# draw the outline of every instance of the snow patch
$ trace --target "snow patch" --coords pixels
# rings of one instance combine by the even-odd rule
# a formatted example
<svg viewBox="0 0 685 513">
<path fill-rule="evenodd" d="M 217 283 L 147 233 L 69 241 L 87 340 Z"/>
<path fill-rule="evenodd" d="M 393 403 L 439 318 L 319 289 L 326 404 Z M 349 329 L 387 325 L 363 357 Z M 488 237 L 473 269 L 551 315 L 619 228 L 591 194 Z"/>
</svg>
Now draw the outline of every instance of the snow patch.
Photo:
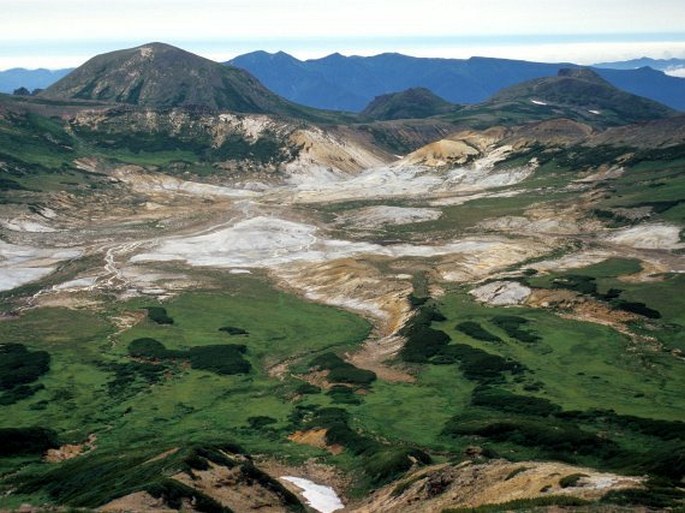
<svg viewBox="0 0 685 513">
<path fill-rule="evenodd" d="M 56 264 L 62 261 L 80 256 L 82 251 L 75 249 L 45 249 L 29 246 L 14 245 L 0 240 L 0 291 L 9 290 L 40 279 L 54 271 Z"/>
<path fill-rule="evenodd" d="M 512 281 L 495 281 L 469 291 L 477 300 L 483 302 L 496 306 L 506 306 L 522 304 L 530 295 L 532 290 L 518 282 Z"/>
<path fill-rule="evenodd" d="M 11 231 L 31 233 L 49 233 L 58 231 L 55 229 L 38 222 L 28 219 L 16 218 L 9 220 L 0 220 L 0 226 L 1 226 Z"/>
<path fill-rule="evenodd" d="M 372 228 L 381 227 L 385 225 L 398 225 L 415 223 L 423 221 L 435 220 L 442 216 L 442 211 L 438 209 L 398 207 L 381 205 L 359 209 L 338 216 L 337 222 L 345 224 L 349 223 L 354 225 L 359 228 Z"/>
<path fill-rule="evenodd" d="M 306 500 L 307 504 L 320 513 L 330 513 L 344 508 L 344 505 L 334 490 L 330 487 L 317 484 L 307 479 L 289 476 L 283 476 L 282 479 L 293 484 L 302 490 L 302 494 Z"/>
<path fill-rule="evenodd" d="M 53 290 L 59 291 L 68 290 L 84 289 L 88 289 L 94 286 L 97 280 L 97 277 L 83 277 L 85 278 L 76 279 L 65 282 L 60 284 L 53 287 Z"/>
<path fill-rule="evenodd" d="M 685 248 L 685 244 L 680 242 L 680 234 L 681 228 L 677 226 L 664 224 L 644 224 L 635 227 L 619 230 L 608 236 L 606 240 L 615 244 L 623 245 L 641 249 L 680 249 Z"/>
<path fill-rule="evenodd" d="M 194 236 L 168 238 L 149 251 L 132 257 L 131 262 L 170 261 L 179 260 L 195 266 L 254 268 L 264 267 L 271 268 L 295 262 L 321 262 L 365 254 L 393 257 L 429 257 L 457 253 L 470 253 L 486 251 L 496 245 L 496 241 L 464 240 L 437 246 L 404 244 L 386 245 L 323 238 L 319 236 L 318 229 L 314 226 L 272 217 L 258 216 L 212 232 Z"/>
</svg>

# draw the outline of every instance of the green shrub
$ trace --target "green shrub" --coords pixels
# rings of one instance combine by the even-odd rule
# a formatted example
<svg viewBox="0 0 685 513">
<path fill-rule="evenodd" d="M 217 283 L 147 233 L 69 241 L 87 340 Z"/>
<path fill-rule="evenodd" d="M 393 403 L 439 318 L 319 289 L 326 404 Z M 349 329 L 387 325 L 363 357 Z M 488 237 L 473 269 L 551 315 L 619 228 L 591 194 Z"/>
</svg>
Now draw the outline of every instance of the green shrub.
<svg viewBox="0 0 685 513">
<path fill-rule="evenodd" d="M 214 345 L 193 347 L 186 353 L 193 369 L 204 370 L 225 375 L 250 373 L 251 368 L 251 364 L 242 357 L 246 350 L 246 345 L 227 344 L 225 345 Z"/>
<path fill-rule="evenodd" d="M 500 338 L 484 329 L 480 324 L 472 321 L 465 321 L 456 325 L 455 328 L 465 334 L 477 340 L 489 342 L 501 342 Z"/>
<path fill-rule="evenodd" d="M 527 415 L 544 417 L 555 414 L 561 411 L 561 407 L 551 402 L 547 399 L 514 394 L 505 390 L 483 386 L 480 386 L 475 388 L 471 400 L 471 405 L 489 408 L 501 411 Z"/>
<path fill-rule="evenodd" d="M 329 370 L 327 380 L 332 383 L 344 383 L 362 385 L 368 385 L 377 379 L 376 374 L 371 371 L 359 368 L 343 360 L 333 353 L 329 352 L 318 356 L 310 362 L 310 366 L 324 370 Z"/>
<path fill-rule="evenodd" d="M 128 346 L 128 351 L 130 356 L 139 358 L 164 359 L 173 358 L 175 355 L 173 351 L 169 351 L 161 342 L 151 338 L 140 338 L 132 341 Z"/>
<path fill-rule="evenodd" d="M 528 470 L 530 468 L 528 467 L 522 466 L 514 469 L 506 476 L 505 481 L 513 479 L 516 476 Z"/>
<path fill-rule="evenodd" d="M 677 488 L 670 487 L 656 486 L 648 484 L 648 488 L 640 488 L 610 491 L 602 497 L 601 503 L 632 507 L 641 506 L 651 508 L 681 508 L 685 502 L 685 491 Z"/>
<path fill-rule="evenodd" d="M 131 389 L 135 389 L 144 386 L 148 386 L 162 381 L 166 373 L 170 370 L 168 366 L 142 362 L 137 362 L 120 363 L 111 362 L 97 364 L 101 369 L 114 374 L 114 378 L 107 382 L 108 396 L 115 397 L 129 393 Z"/>
<path fill-rule="evenodd" d="M 180 510 L 184 508 L 183 500 L 187 498 L 193 505 L 193 509 L 205 513 L 232 513 L 231 509 L 223 506 L 212 498 L 186 485 L 172 479 L 162 479 L 147 486 L 145 490 L 154 497 L 163 500 L 166 505 L 173 509 Z"/>
<path fill-rule="evenodd" d="M 534 508 L 550 506 L 558 506 L 577 507 L 591 505 L 589 501 L 575 497 L 564 495 L 552 496 L 554 495 L 527 499 L 518 499 L 502 503 L 480 505 L 479 507 L 450 508 L 442 510 L 442 513 L 494 513 L 516 511 L 532 511 Z"/>
<path fill-rule="evenodd" d="M 575 473 L 566 476 L 560 479 L 559 482 L 560 487 L 563 488 L 575 487 L 578 483 L 583 477 L 588 477 L 588 474 L 579 473 Z"/>
<path fill-rule="evenodd" d="M 450 337 L 444 332 L 440 330 L 436 330 L 421 324 L 416 324 L 404 333 L 407 340 L 400 352 L 400 357 L 405 361 L 415 363 L 427 363 L 433 357 L 439 354 L 451 341 Z"/>
<path fill-rule="evenodd" d="M 271 417 L 265 416 L 256 416 L 247 418 L 248 425 L 251 429 L 260 430 L 266 427 L 278 423 L 277 419 Z"/>
<path fill-rule="evenodd" d="M 528 320 L 521 317 L 509 315 L 500 315 L 492 318 L 492 323 L 504 330 L 510 337 L 525 343 L 536 343 L 542 339 L 537 334 L 521 329 L 521 326 L 528 324 Z"/>
<path fill-rule="evenodd" d="M 516 361 L 504 358 L 465 344 L 453 344 L 442 349 L 441 354 L 459 364 L 460 369 L 467 379 L 483 383 L 497 382 L 504 380 L 504 373 L 509 372 L 513 374 L 519 374 L 523 372 L 525 367 Z"/>
<path fill-rule="evenodd" d="M 33 382 L 49 371 L 50 355 L 45 351 L 31 351 L 22 344 L 9 343 L 0 345 L 0 389 L 6 390 L 10 390 L 19 385 L 25 385 Z"/>
<path fill-rule="evenodd" d="M 306 382 L 299 385 L 298 386 L 295 391 L 297 394 L 304 395 L 310 395 L 317 394 L 321 393 L 321 388 Z"/>
<path fill-rule="evenodd" d="M 343 385 L 337 385 L 332 387 L 325 395 L 329 396 L 334 404 L 348 404 L 357 405 L 362 403 L 361 397 L 357 394 L 356 394 L 354 389 Z"/>
<path fill-rule="evenodd" d="M 155 307 L 146 307 L 148 314 L 148 318 L 152 321 L 158 324 L 163 325 L 169 325 L 174 323 L 174 320 L 170 317 L 169 317 L 165 308 L 161 307 L 153 306 Z"/>
<path fill-rule="evenodd" d="M 249 332 L 241 328 L 229 326 L 225 326 L 227 327 L 222 327 L 217 330 L 223 332 L 224 332 L 230 335 L 249 335 Z"/>
<path fill-rule="evenodd" d="M 490 420 L 486 419 L 476 421 L 465 419 L 458 415 L 448 421 L 443 431 L 444 435 L 451 436 L 477 435 L 494 441 L 513 443 L 522 447 L 538 448 L 544 450 L 554 458 L 566 461 L 574 461 L 576 454 L 592 455 L 602 459 L 607 460 L 615 456 L 617 452 L 617 446 L 613 441 L 601 438 L 592 433 L 587 432 L 570 423 L 554 421 L 550 419 L 538 420 L 523 418 L 494 419 Z"/>
<path fill-rule="evenodd" d="M 241 465 L 240 470 L 242 476 L 250 485 L 253 481 L 258 483 L 264 488 L 277 495 L 282 503 L 290 511 L 302 513 L 306 511 L 304 507 L 297 496 L 284 487 L 280 482 L 273 478 L 268 474 L 256 467 L 249 461 Z"/>
<path fill-rule="evenodd" d="M 652 309 L 648 307 L 643 303 L 639 302 L 631 302 L 623 300 L 618 300 L 613 303 L 614 307 L 618 309 L 646 317 L 652 319 L 660 319 L 662 316 L 660 312 L 656 310 Z"/>
<path fill-rule="evenodd" d="M 59 445 L 55 431 L 47 428 L 39 427 L 28 427 L 24 428 L 0 428 L 0 456 L 14 456 L 19 455 L 42 454 L 48 449 L 58 447 Z"/>
</svg>

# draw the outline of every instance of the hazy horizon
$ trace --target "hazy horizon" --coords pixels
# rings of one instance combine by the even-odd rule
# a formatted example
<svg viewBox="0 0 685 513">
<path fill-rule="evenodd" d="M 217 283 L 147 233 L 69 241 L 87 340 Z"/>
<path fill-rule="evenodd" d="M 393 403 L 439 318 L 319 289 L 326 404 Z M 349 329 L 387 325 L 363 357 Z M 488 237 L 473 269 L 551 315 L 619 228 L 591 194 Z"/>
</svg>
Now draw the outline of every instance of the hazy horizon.
<svg viewBox="0 0 685 513">
<path fill-rule="evenodd" d="M 322 57 L 334 53 L 368 56 L 386 52 L 396 52 L 419 57 L 464 58 L 479 56 L 546 62 L 569 62 L 585 64 L 649 57 L 658 59 L 685 58 L 685 2 L 673 0 L 656 0 L 647 5 L 637 0 L 577 0 L 572 3 L 562 0 L 519 0 L 515 2 L 500 0 L 476 3 L 459 0 L 423 0 L 420 4 L 412 0 L 349 0 L 345 3 L 316 0 L 206 0 L 198 2 L 187 0 L 111 0 L 105 4 L 84 0 L 3 0 L 3 18 L 0 22 L 0 70 L 20 67 L 57 69 L 75 67 L 97 54 L 156 41 L 166 42 L 214 60 L 225 61 L 238 55 L 258 50 L 272 52 L 283 51 L 303 60 Z"/>
</svg>

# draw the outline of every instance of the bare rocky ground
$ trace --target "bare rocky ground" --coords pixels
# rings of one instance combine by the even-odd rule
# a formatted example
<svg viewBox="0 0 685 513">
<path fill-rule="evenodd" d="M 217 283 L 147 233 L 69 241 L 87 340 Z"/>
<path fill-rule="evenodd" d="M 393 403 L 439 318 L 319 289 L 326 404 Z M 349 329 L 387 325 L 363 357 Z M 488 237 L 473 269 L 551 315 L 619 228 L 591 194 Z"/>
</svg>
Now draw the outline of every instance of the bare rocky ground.
<svg viewBox="0 0 685 513">
<path fill-rule="evenodd" d="M 680 227 L 657 222 L 628 228 L 612 229 L 584 217 L 597 193 L 579 186 L 575 200 L 552 205 L 545 202 L 545 194 L 520 216 L 486 217 L 465 235 L 444 225 L 436 238 L 424 237 L 422 242 L 380 240 L 384 227 L 441 220 L 443 208 L 495 197 L 512 197 L 523 193 L 538 164 L 533 160 L 510 169 L 495 166 L 515 149 L 512 145 L 496 145 L 503 133 L 466 133 L 424 148 L 398 161 L 322 132 L 301 130 L 290 135 L 305 148 L 280 182 L 208 184 L 153 172 L 137 166 L 112 167 L 94 159 L 78 162 L 82 169 L 108 177 L 112 185 L 84 199 L 53 192 L 37 212 L 0 206 L 0 291 L 34 283 L 45 284 L 21 299 L 19 309 L 50 305 L 96 308 L 104 292 L 121 298 L 142 295 L 164 298 L 208 283 L 194 269 L 218 269 L 233 273 L 266 272 L 278 286 L 312 300 L 357 312 L 374 322 L 373 334 L 359 350 L 346 356 L 356 366 L 372 370 L 384 381 L 413 381 L 411 373 L 387 363 L 403 345 L 397 333 L 412 313 L 407 297 L 414 291 L 413 276 L 428 269 L 430 289 L 469 284 L 476 299 L 496 305 L 526 304 L 543 309 L 561 303 L 573 306 L 565 314 L 623 329 L 629 314 L 618 314 L 577 299 L 572 293 L 556 291 L 556 296 L 533 291 L 515 281 L 524 267 L 544 273 L 578 268 L 616 256 L 640 259 L 644 271 L 624 279 L 634 281 L 652 280 L 657 273 L 685 272 L 685 260 L 672 250 L 681 250 Z M 406 477 L 406 490 L 384 489 L 350 511 L 435 511 L 447 506 L 474 506 L 555 492 L 595 499 L 608 490 L 637 485 L 640 481 L 552 463 L 515 464 L 499 461 L 481 465 L 428 467 Z M 225 503 L 272 511 L 268 495 L 238 496 L 226 484 L 236 477 L 213 467 L 191 485 L 210 490 Z M 156 499 L 141 493 L 111 502 L 102 511 L 164 511 Z M 578 472 L 587 474 L 576 488 L 559 490 L 559 477 Z M 316 207 L 351 201 L 359 203 L 325 218 Z M 585 177 L 594 184 L 613 179 L 616 172 Z M 320 443 L 321 435 L 297 434 L 302 443 Z M 288 373 L 288 361 L 273 366 L 274 377 Z M 258 131 L 268 122 L 260 118 L 247 128 Z M 526 468 L 510 479 L 505 478 L 516 468 Z M 137 320 L 119 319 L 124 328 Z"/>
</svg>

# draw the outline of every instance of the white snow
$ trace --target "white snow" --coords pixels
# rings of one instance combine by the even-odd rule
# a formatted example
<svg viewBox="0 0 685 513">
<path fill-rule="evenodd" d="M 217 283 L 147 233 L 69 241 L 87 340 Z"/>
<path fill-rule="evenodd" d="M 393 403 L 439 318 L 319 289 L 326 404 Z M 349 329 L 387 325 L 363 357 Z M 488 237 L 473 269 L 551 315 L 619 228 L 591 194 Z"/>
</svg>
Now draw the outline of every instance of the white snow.
<svg viewBox="0 0 685 513">
<path fill-rule="evenodd" d="M 365 254 L 393 257 L 427 257 L 458 253 L 479 253 L 490 249 L 497 245 L 497 241 L 485 240 L 463 240 L 437 246 L 404 244 L 386 245 L 322 238 L 315 226 L 281 219 L 274 217 L 258 216 L 212 232 L 199 235 L 166 239 L 149 251 L 132 257 L 131 262 L 166 261 L 182 260 L 193 266 L 244 268 L 275 267 L 295 262 L 321 262 Z"/>
<path fill-rule="evenodd" d="M 531 289 L 518 282 L 512 281 L 495 281 L 469 291 L 478 301 L 485 302 L 492 305 L 499 306 L 504 306 L 517 305 L 523 303 L 531 294 Z"/>
<path fill-rule="evenodd" d="M 355 210 L 338 216 L 337 221 L 343 223 L 350 223 L 359 228 L 374 228 L 386 225 L 398 225 L 415 223 L 423 221 L 436 220 L 442 215 L 442 211 L 438 209 L 401 207 L 380 205 Z"/>
<path fill-rule="evenodd" d="M 302 494 L 306 500 L 307 504 L 320 513 L 330 513 L 344 508 L 344 505 L 333 489 L 327 486 L 317 484 L 307 479 L 289 476 L 283 476 L 282 479 L 292 483 L 303 491 Z"/>
<path fill-rule="evenodd" d="M 45 249 L 29 246 L 14 245 L 0 240 L 0 291 L 13 289 L 21 285 L 35 281 L 49 274 L 55 270 L 55 266 L 58 262 L 80 256 L 82 251 L 75 249 Z"/>
<path fill-rule="evenodd" d="M 9 230 L 17 232 L 40 233 L 48 233 L 57 231 L 55 229 L 30 219 L 20 218 L 14 218 L 16 219 L 4 220 L 0 220 L 0 225 Z"/>
<path fill-rule="evenodd" d="M 611 235 L 607 237 L 607 241 L 617 244 L 643 249 L 678 249 L 685 248 L 685 244 L 680 242 L 680 233 L 681 229 L 679 226 L 664 224 L 643 224 L 634 227 L 618 230 Z"/>
<path fill-rule="evenodd" d="M 495 170 L 495 164 L 504 159 L 513 148 L 503 145 L 467 167 L 456 167 L 446 171 L 437 171 L 431 168 L 403 162 L 391 166 L 370 168 L 354 176 L 321 171 L 303 173 L 294 178 L 289 188 L 294 194 L 293 201 L 306 203 L 313 202 L 339 201 L 353 199 L 407 196 L 422 196 L 433 194 L 478 191 L 517 184 L 527 178 L 535 171 L 537 164 L 533 162 L 525 166 L 513 169 Z"/>
<path fill-rule="evenodd" d="M 85 277 L 83 278 L 75 279 L 57 285 L 53 287 L 56 290 L 64 290 L 87 289 L 93 287 L 97 281 L 97 277 Z"/>
</svg>

